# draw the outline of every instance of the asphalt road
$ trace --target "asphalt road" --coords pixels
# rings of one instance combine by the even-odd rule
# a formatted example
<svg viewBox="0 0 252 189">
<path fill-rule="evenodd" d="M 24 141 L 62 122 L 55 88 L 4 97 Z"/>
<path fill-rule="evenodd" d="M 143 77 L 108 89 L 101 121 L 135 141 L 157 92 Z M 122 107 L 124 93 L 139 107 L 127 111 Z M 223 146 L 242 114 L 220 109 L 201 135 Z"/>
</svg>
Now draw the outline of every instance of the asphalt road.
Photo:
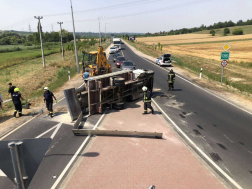
<svg viewBox="0 0 252 189">
<path fill-rule="evenodd" d="M 161 68 L 152 62 L 142 58 L 137 55 L 128 47 L 124 43 L 122 53 L 126 59 L 131 60 L 135 63 L 137 68 L 144 69 L 149 69 L 155 71 L 154 82 L 154 88 L 158 90 L 154 91 L 155 100 L 162 109 L 172 120 L 204 153 L 238 184 L 244 188 L 252 188 L 252 115 L 218 98 L 196 86 L 176 76 L 175 91 L 168 91 L 167 79 L 166 81 L 168 68 Z"/>
<path fill-rule="evenodd" d="M 2 140 L 19 140 L 31 138 L 53 138 L 52 142 L 37 171 L 28 189 L 40 189 L 51 188 L 66 166 L 86 139 L 86 136 L 74 136 L 72 132 L 73 124 L 66 124 L 59 121 L 66 112 L 55 112 L 55 117 L 51 118 L 46 115 L 40 115 L 23 126 L 14 132 L 10 134 Z M 0 189 L 6 189 L 17 188 L 7 177 L 0 173 Z M 90 129 L 92 129 L 100 118 L 102 115 L 95 115 L 88 118 L 84 118 L 82 124 Z M 66 102 L 64 98 L 53 107 L 67 107 Z M 59 183 L 65 178 L 63 177 Z M 59 126 L 58 130 L 55 129 Z M 81 154 L 77 154 L 77 158 L 78 156 Z M 54 175 L 57 178 L 53 178 Z"/>
<path fill-rule="evenodd" d="M 126 59 L 131 60 L 136 64 L 137 68 L 150 69 L 155 71 L 154 86 L 155 90 L 154 95 L 154 99 L 161 108 L 179 127 L 198 147 L 228 175 L 244 188 L 251 188 L 252 184 L 252 143 L 251 139 L 252 135 L 252 115 L 247 113 L 193 85 L 176 76 L 175 91 L 168 91 L 166 78 L 168 68 L 163 69 L 144 59 L 138 56 L 125 45 L 122 45 L 123 49 L 121 53 Z M 5 138 L 4 140 L 21 139 L 40 137 L 53 137 L 53 141 L 36 174 L 29 188 L 51 188 L 64 169 L 86 138 L 81 136 L 77 137 L 73 135 L 71 130 L 74 126 L 71 124 L 61 124 L 57 116 L 62 116 L 60 112 L 52 119 L 45 115 L 39 116 Z M 15 185 L 10 182 L 9 179 L 0 175 L 0 188 L 15 188 Z M 87 127 L 92 128 L 101 117 L 101 115 L 96 115 L 86 119 Z M 112 60 L 112 56 L 109 56 L 109 63 L 112 63 L 113 71 L 118 70 Z M 55 106 L 67 106 L 64 99 Z M 59 126 L 59 130 L 55 133 L 55 131 Z M 51 130 L 45 134 L 50 128 Z M 56 179 L 52 178 L 56 175 Z"/>
</svg>

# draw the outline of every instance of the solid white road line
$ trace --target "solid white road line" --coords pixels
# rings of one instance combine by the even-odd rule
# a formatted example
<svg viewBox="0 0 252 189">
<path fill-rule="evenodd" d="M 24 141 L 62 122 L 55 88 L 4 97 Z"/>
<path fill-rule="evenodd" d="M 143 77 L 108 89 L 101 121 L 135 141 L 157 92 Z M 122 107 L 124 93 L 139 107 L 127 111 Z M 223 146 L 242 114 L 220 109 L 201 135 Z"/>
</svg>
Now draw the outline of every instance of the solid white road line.
<svg viewBox="0 0 252 189">
<path fill-rule="evenodd" d="M 60 128 L 62 124 L 62 122 L 58 124 L 57 123 L 55 131 L 53 133 L 50 138 L 53 139 Z"/>
<path fill-rule="evenodd" d="M 210 94 L 223 101 L 224 101 L 229 104 L 251 115 L 252 115 L 252 112 L 251 112 L 236 105 L 231 102 L 230 102 L 219 96 L 213 93 L 213 92 L 203 88 L 199 86 L 184 78 L 178 75 L 175 76 L 178 77 L 187 82 L 200 89 Z M 153 62 L 143 57 L 140 58 L 142 58 L 150 63 L 151 63 L 160 68 L 161 69 L 165 70 L 165 71 L 169 72 L 169 70 L 161 67 L 156 64 Z"/>
<path fill-rule="evenodd" d="M 39 138 L 46 134 L 57 127 L 59 125 L 57 125 L 53 127 L 44 132 L 36 137 L 34 138 Z"/>
<path fill-rule="evenodd" d="M 37 115 L 35 116 L 24 123 L 18 127 L 14 129 L 2 137 L 0 138 L 0 142 L 2 140 L 14 132 L 20 128 L 34 119 L 39 115 Z"/>
<path fill-rule="evenodd" d="M 91 135 L 88 135 L 84 141 L 74 155 L 66 166 L 57 179 L 51 188 L 52 189 L 56 188 L 59 183 L 65 174 L 73 163 L 78 155 L 89 140 L 91 137 Z M 104 113 L 100 118 L 94 127 L 93 130 L 95 130 L 98 126 L 105 115 L 105 111 Z"/>
<path fill-rule="evenodd" d="M 216 164 L 197 146 L 186 134 L 182 131 L 170 117 L 166 114 L 156 102 L 153 98 L 152 100 L 154 103 L 159 109 L 166 118 L 172 123 L 179 133 L 181 133 L 186 140 L 208 161 L 209 162 L 224 176 L 235 186 L 239 189 L 242 189 L 242 187 L 227 174 Z"/>
<path fill-rule="evenodd" d="M 7 177 L 4 172 L 0 169 L 0 177 Z"/>
</svg>

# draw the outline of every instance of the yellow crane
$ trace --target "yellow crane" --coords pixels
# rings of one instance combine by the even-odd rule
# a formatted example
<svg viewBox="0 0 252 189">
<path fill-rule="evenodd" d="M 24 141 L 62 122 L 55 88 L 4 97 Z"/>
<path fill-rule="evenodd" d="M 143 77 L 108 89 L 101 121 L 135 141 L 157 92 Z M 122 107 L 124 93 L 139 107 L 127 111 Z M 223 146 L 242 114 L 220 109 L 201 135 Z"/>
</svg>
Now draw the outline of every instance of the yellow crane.
<svg viewBox="0 0 252 189">
<path fill-rule="evenodd" d="M 104 47 L 100 46 L 98 47 L 98 51 L 93 51 L 89 52 L 88 57 L 89 55 L 88 60 L 89 76 L 94 76 L 101 75 L 109 73 L 113 73 L 112 72 L 111 64 L 108 64 L 107 57 L 106 59 L 106 54 L 103 50 L 103 48 Z"/>
</svg>

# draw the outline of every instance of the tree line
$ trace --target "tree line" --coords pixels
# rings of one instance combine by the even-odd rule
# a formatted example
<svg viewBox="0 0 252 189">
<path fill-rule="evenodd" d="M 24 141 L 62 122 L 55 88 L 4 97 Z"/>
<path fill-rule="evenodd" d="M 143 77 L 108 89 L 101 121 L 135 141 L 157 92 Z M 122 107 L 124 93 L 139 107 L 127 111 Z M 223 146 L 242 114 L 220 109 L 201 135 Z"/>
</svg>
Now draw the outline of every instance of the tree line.
<svg viewBox="0 0 252 189">
<path fill-rule="evenodd" d="M 40 37 L 39 32 L 35 32 L 31 34 L 27 35 L 20 34 L 13 32 L 4 32 L 0 34 L 0 45 L 14 45 L 23 44 L 26 46 L 39 45 L 40 43 Z M 43 42 L 60 42 L 60 38 L 61 36 L 60 32 L 42 32 L 42 36 Z M 62 30 L 62 33 L 63 43 L 69 42 L 69 41 L 73 40 L 73 35 L 69 32 L 66 30 Z"/>
<path fill-rule="evenodd" d="M 184 28 L 175 30 L 171 30 L 168 32 L 163 31 L 157 32 L 153 34 L 149 33 L 149 32 L 144 35 L 145 36 L 159 36 L 172 35 L 176 35 L 183 34 L 192 33 L 205 30 L 211 30 L 224 28 L 237 26 L 252 25 L 252 19 L 248 19 L 247 21 L 239 20 L 239 21 L 235 23 L 232 21 L 231 20 L 229 21 L 215 23 L 212 25 L 207 26 L 203 24 L 199 27 L 189 28 Z M 241 33 L 241 31 L 238 31 L 238 33 Z"/>
</svg>

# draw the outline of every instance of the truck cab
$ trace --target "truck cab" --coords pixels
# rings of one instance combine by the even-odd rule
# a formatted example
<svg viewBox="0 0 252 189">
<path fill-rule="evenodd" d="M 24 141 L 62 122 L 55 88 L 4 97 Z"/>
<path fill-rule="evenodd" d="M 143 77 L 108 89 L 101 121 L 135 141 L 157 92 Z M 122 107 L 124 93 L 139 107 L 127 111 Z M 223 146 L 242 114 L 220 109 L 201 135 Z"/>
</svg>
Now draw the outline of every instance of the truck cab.
<svg viewBox="0 0 252 189">
<path fill-rule="evenodd" d="M 118 47 L 119 50 L 121 50 L 121 39 L 119 38 L 114 38 L 113 41 L 113 45 Z"/>
</svg>

